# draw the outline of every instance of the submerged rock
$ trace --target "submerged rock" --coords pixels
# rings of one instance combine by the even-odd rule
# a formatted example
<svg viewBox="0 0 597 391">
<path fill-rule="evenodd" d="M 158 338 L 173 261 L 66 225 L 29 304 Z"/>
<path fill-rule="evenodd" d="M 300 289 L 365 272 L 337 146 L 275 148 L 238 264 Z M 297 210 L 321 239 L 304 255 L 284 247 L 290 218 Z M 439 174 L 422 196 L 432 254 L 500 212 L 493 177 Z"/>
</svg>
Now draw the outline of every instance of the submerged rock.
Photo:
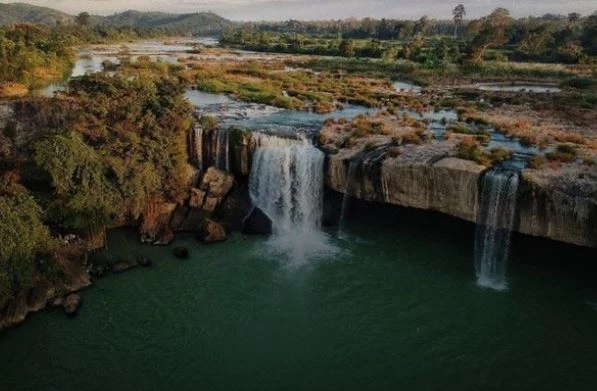
<svg viewBox="0 0 597 391">
<path fill-rule="evenodd" d="M 153 264 L 153 262 L 148 258 L 142 256 L 138 256 L 140 257 L 137 257 L 137 265 L 141 266 L 142 267 L 151 267 Z"/>
<path fill-rule="evenodd" d="M 123 261 L 122 262 L 118 262 L 112 265 L 111 269 L 113 273 L 121 273 L 131 269 L 137 266 L 137 265 L 138 264 L 129 262 Z"/>
<path fill-rule="evenodd" d="M 188 259 L 190 255 L 189 251 L 187 248 L 183 247 L 177 247 L 173 249 L 174 256 L 180 259 Z"/>
<path fill-rule="evenodd" d="M 82 300 L 80 296 L 76 294 L 69 294 L 64 300 L 62 304 L 65 312 L 68 316 L 76 316 L 80 307 L 82 303 Z"/>
<path fill-rule="evenodd" d="M 209 219 L 205 221 L 200 230 L 198 236 L 201 241 L 205 243 L 214 243 L 221 242 L 227 240 L 227 236 L 225 228 L 221 224 Z"/>
<path fill-rule="evenodd" d="M 245 218 L 242 225 L 242 233 L 250 235 L 268 235 L 272 234 L 272 222 L 270 218 L 260 209 L 258 207 L 254 207 L 251 211 Z"/>
</svg>

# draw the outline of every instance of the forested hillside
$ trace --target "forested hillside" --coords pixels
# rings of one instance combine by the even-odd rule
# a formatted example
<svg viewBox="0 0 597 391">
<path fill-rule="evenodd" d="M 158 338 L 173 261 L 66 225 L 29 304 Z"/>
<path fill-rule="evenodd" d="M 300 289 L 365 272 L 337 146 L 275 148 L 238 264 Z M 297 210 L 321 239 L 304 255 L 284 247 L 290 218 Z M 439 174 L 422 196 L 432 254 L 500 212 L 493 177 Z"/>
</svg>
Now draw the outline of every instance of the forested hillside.
<svg viewBox="0 0 597 391">
<path fill-rule="evenodd" d="M 161 29 L 184 34 L 206 35 L 219 34 L 225 29 L 232 26 L 232 22 L 217 15 L 209 12 L 202 13 L 172 14 L 157 12 L 150 12 L 128 11 L 108 16 L 91 15 L 84 13 L 74 16 L 49 8 L 16 3 L 0 4 L 0 26 L 24 23 L 33 23 L 53 26 L 57 24 L 74 24 L 82 22 L 94 25 Z"/>
</svg>

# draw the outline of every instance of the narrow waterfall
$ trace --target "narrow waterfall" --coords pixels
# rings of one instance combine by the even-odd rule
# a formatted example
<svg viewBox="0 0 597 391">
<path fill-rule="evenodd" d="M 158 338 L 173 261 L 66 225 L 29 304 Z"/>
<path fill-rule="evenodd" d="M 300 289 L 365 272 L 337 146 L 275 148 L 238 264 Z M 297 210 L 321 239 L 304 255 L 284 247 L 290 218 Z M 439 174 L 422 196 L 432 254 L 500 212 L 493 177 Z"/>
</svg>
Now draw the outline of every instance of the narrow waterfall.
<svg viewBox="0 0 597 391">
<path fill-rule="evenodd" d="M 356 177 L 361 161 L 358 155 L 356 157 L 350 160 L 349 166 L 345 180 L 345 185 L 340 216 L 339 220 L 338 231 L 338 238 L 345 240 L 347 237 L 345 230 L 345 225 L 346 215 L 354 189 L 354 185 L 356 182 Z"/>
<path fill-rule="evenodd" d="M 204 132 L 202 127 L 197 126 L 191 131 L 189 139 L 189 144 L 191 151 L 190 155 L 195 166 L 203 173 L 203 136 Z"/>
<path fill-rule="evenodd" d="M 213 154 L 213 162 L 216 167 L 222 170 L 230 171 L 230 152 L 229 137 L 230 133 L 228 129 L 215 129 L 211 135 L 212 139 L 211 141 Z"/>
<path fill-rule="evenodd" d="M 254 205 L 260 208 L 272 221 L 273 235 L 269 242 L 270 249 L 276 254 L 288 256 L 294 264 L 301 264 L 317 256 L 328 255 L 333 248 L 328 242 L 328 238 L 321 230 L 321 222 L 323 202 L 324 154 L 306 141 L 292 140 L 291 145 L 279 146 L 280 143 L 289 143 L 278 138 L 271 138 L 272 146 L 262 145 L 256 149 L 254 154 L 249 186 L 251 198 Z M 259 142 L 266 142 L 265 137 Z"/>
<path fill-rule="evenodd" d="M 513 227 L 516 209 L 516 201 L 519 178 L 518 172 L 499 169 L 493 169 L 485 174 L 482 187 L 475 239 L 475 247 L 474 251 L 477 280 L 479 286 L 500 290 L 507 290 L 506 267 L 509 253 L 511 232 Z"/>
</svg>

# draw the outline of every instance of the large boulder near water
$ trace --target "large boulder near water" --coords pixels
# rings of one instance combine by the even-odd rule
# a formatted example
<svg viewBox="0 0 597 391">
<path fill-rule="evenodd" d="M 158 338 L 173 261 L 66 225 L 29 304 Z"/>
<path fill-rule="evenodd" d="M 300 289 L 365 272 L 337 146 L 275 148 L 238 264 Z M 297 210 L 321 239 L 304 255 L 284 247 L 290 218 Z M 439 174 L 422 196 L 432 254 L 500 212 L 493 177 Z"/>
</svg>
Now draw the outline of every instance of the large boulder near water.
<svg viewBox="0 0 597 391">
<path fill-rule="evenodd" d="M 272 222 L 270 218 L 260 209 L 258 207 L 254 207 L 245 219 L 243 220 L 242 231 L 243 234 L 254 235 L 270 235 L 272 232 Z"/>
<path fill-rule="evenodd" d="M 232 188 L 234 184 L 234 176 L 231 174 L 221 170 L 214 167 L 210 167 L 206 172 L 203 178 L 200 188 L 208 193 L 210 197 L 219 198 L 223 198 L 229 193 Z"/>
<path fill-rule="evenodd" d="M 170 222 L 177 205 L 173 203 L 155 202 L 153 203 L 149 203 L 142 214 L 141 224 L 139 229 L 142 242 L 155 245 L 168 245 L 174 240 L 174 233 L 172 227 L 170 226 Z"/>
<path fill-rule="evenodd" d="M 207 219 L 202 226 L 198 234 L 200 240 L 205 243 L 214 243 L 221 242 L 227 240 L 227 236 L 225 228 L 220 224 L 212 220 Z"/>
<path fill-rule="evenodd" d="M 80 307 L 82 303 L 82 300 L 80 296 L 76 294 L 70 294 L 64 299 L 62 304 L 65 312 L 68 316 L 76 316 Z"/>
</svg>

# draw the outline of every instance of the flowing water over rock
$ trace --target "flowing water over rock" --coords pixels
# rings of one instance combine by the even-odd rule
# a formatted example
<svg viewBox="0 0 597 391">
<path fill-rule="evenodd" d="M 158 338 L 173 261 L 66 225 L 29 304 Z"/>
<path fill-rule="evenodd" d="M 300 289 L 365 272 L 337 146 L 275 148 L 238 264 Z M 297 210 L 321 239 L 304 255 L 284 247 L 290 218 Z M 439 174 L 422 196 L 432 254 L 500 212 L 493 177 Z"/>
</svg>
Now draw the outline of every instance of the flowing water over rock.
<svg viewBox="0 0 597 391">
<path fill-rule="evenodd" d="M 250 193 L 252 201 L 259 208 L 272 220 L 273 236 L 268 243 L 270 248 L 274 253 L 287 255 L 294 265 L 300 265 L 312 258 L 330 254 L 335 248 L 328 243 L 328 238 L 321 230 L 321 221 L 323 205 L 323 176 L 324 154 L 305 140 L 290 146 L 280 146 L 274 141 L 273 147 L 266 142 L 255 151 L 250 178 Z"/>
<path fill-rule="evenodd" d="M 516 209 L 516 201 L 519 179 L 518 171 L 505 171 L 498 168 L 487 172 L 483 180 L 475 241 L 475 265 L 478 284 L 483 287 L 501 290 L 507 289 L 506 272 L 506 266 L 509 254 L 511 233 L 513 226 Z"/>
</svg>

